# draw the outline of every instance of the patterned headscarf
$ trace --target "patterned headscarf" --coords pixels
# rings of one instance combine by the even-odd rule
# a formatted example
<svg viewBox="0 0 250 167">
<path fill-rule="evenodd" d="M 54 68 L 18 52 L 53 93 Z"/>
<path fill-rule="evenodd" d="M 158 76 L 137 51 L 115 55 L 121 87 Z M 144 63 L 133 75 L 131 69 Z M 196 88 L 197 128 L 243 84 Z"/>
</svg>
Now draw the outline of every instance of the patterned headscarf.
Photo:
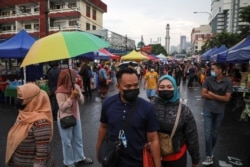
<svg viewBox="0 0 250 167">
<path fill-rule="evenodd" d="M 166 101 L 171 102 L 175 102 L 179 101 L 179 94 L 178 87 L 175 80 L 172 76 L 168 75 L 164 75 L 161 77 L 160 78 L 158 82 L 158 87 L 160 83 L 160 82 L 166 79 L 170 81 L 172 84 L 174 88 L 174 93 L 173 97 L 169 100 Z M 165 101 L 167 100 L 161 99 Z"/>
<path fill-rule="evenodd" d="M 40 88 L 36 85 L 32 83 L 27 83 L 27 84 L 20 86 L 17 87 L 17 90 L 18 98 L 25 100 L 22 103 L 26 105 L 24 109 L 20 110 L 15 123 L 9 131 L 7 140 L 6 157 L 6 164 L 8 163 L 11 157 L 19 145 L 27 136 L 30 129 L 33 125 L 34 122 L 38 120 L 45 119 L 49 121 L 51 126 L 51 129 L 50 140 L 52 140 L 53 132 L 53 121 L 51 107 L 49 98 L 47 94 L 44 90 L 40 90 Z"/>
</svg>

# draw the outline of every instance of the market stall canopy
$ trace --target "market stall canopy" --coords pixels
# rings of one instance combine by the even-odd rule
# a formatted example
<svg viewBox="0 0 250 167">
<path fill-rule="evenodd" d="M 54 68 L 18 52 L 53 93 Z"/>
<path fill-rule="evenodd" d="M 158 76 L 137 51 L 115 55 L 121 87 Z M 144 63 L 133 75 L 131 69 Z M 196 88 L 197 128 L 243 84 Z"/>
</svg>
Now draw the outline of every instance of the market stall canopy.
<svg viewBox="0 0 250 167">
<path fill-rule="evenodd" d="M 100 60 L 110 60 L 111 59 L 109 55 L 105 54 L 100 51 L 92 51 L 94 52 L 90 52 L 83 54 L 80 56 L 78 56 L 84 58 L 82 59 L 95 60 L 93 59 Z"/>
<path fill-rule="evenodd" d="M 132 51 L 128 54 L 121 57 L 121 60 L 148 60 L 149 58 L 145 56 L 140 53 L 135 51 L 134 49 L 133 51 Z"/>
<path fill-rule="evenodd" d="M 246 36 L 248 37 L 242 40 L 238 43 L 232 47 L 223 52 L 219 53 L 218 53 L 217 57 L 226 58 L 227 60 L 228 52 L 230 51 L 239 49 L 250 45 L 250 35 L 248 36 Z"/>
<path fill-rule="evenodd" d="M 27 53 L 35 41 L 35 39 L 31 36 L 24 30 L 22 30 L 14 36 L 8 40 L 0 44 L 0 58 L 24 58 Z"/>
<path fill-rule="evenodd" d="M 201 55 L 200 59 L 203 61 L 210 61 L 210 57 L 212 53 L 213 54 L 217 49 L 218 51 L 218 47 L 213 47 L 215 48 L 212 48 L 206 51 L 206 52 Z"/>
<path fill-rule="evenodd" d="M 226 61 L 226 57 L 222 56 L 218 56 L 218 54 L 227 50 L 228 48 L 224 45 L 223 45 L 213 53 L 214 54 L 210 56 L 210 61 L 213 62 L 225 62 Z"/>
<path fill-rule="evenodd" d="M 227 60 L 229 62 L 245 62 L 250 60 L 250 43 L 249 46 L 244 47 L 239 49 L 229 51 L 228 53 Z"/>
<path fill-rule="evenodd" d="M 149 60 L 155 60 L 156 58 L 149 54 L 143 51 L 140 52 L 140 53 L 145 56 L 149 58 Z"/>
<path fill-rule="evenodd" d="M 155 57 L 159 58 L 157 59 L 162 59 L 166 60 L 168 58 L 166 56 L 161 53 Z"/>
<path fill-rule="evenodd" d="M 113 60 L 117 60 L 121 58 L 121 57 L 111 53 L 107 50 L 104 48 L 103 48 L 99 50 L 101 52 L 109 56 L 111 56 L 109 57 Z"/>
</svg>

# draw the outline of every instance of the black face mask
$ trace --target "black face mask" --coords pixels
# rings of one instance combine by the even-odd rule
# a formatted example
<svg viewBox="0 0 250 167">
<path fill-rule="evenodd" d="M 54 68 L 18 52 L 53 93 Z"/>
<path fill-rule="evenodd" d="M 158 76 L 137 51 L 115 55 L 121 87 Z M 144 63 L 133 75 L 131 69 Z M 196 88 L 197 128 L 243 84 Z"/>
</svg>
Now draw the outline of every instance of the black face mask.
<svg viewBox="0 0 250 167">
<path fill-rule="evenodd" d="M 174 93 L 174 90 L 159 90 L 158 93 L 159 97 L 164 100 L 169 100 L 173 97 Z"/>
<path fill-rule="evenodd" d="M 139 88 L 135 89 L 125 90 L 123 90 L 123 97 L 126 101 L 131 102 L 136 100 L 139 94 Z"/>
<path fill-rule="evenodd" d="M 26 105 L 21 104 L 23 103 L 23 99 L 16 98 L 15 101 L 15 106 L 16 108 L 21 110 L 25 108 Z"/>
</svg>

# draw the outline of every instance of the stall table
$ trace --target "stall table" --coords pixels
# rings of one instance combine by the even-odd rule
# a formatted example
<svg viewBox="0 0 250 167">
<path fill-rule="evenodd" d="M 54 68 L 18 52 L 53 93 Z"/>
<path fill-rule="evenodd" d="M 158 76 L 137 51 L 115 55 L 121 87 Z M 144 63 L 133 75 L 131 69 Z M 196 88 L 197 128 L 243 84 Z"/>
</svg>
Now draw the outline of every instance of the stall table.
<svg viewBox="0 0 250 167">
<path fill-rule="evenodd" d="M 231 110 L 234 111 L 235 111 L 240 108 L 244 108 L 245 106 L 245 100 L 244 102 L 245 95 L 246 93 L 250 94 L 250 89 L 246 88 L 243 88 L 239 86 L 233 86 L 233 93 L 236 94 L 236 106 Z"/>
</svg>

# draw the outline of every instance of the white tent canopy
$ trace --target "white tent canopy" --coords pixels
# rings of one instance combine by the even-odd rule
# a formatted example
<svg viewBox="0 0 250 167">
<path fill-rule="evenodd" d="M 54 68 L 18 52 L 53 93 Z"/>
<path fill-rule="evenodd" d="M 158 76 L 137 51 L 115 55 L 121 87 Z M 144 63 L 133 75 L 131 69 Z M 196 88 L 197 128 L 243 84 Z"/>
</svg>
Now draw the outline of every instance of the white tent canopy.
<svg viewBox="0 0 250 167">
<path fill-rule="evenodd" d="M 156 58 L 163 59 L 167 59 L 167 57 L 161 53 L 155 57 L 158 57 Z"/>
</svg>

